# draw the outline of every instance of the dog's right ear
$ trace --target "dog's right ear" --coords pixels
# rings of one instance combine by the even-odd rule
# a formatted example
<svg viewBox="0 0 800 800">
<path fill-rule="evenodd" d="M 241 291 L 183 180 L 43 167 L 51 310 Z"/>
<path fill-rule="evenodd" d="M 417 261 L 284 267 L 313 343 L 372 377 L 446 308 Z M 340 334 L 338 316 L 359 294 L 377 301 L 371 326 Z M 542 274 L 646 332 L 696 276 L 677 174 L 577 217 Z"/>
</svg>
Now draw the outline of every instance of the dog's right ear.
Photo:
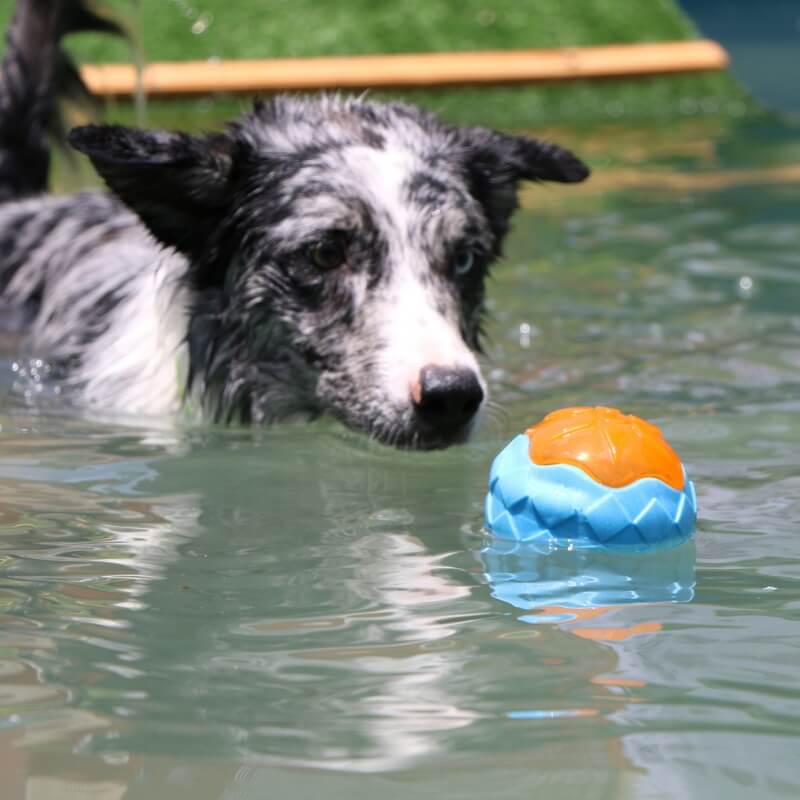
<svg viewBox="0 0 800 800">
<path fill-rule="evenodd" d="M 218 220 L 227 212 L 231 197 L 230 184 L 233 179 L 235 142 L 224 134 L 214 134 L 198 137 L 183 133 L 128 128 L 116 125 L 89 125 L 71 130 L 68 141 L 74 148 L 88 156 L 111 190 L 136 213 L 159 241 L 191 257 L 205 254 L 210 233 L 216 229 Z"/>
</svg>

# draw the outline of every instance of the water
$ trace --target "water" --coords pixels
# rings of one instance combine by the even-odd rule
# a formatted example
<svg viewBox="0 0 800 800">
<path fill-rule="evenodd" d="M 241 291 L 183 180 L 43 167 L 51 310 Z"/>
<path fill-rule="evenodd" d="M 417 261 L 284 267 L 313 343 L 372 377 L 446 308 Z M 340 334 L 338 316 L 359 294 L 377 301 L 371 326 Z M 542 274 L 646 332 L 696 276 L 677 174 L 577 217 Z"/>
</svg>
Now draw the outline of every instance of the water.
<svg viewBox="0 0 800 800">
<path fill-rule="evenodd" d="M 777 108 L 797 114 L 800 110 L 800 99 L 792 78 L 794 65 L 800 52 L 800 15 L 797 4 L 792 0 L 769 0 L 763 3 L 753 3 L 746 0 L 680 0 L 680 4 L 690 15 L 703 34 L 720 42 L 731 56 L 731 73 L 740 81 L 762 102 L 773 108 Z"/>
<path fill-rule="evenodd" d="M 544 792 L 551 798 L 796 798 L 800 789 L 800 230 L 797 215 L 799 136 L 774 120 L 736 126 L 710 122 L 658 130 L 623 127 L 564 135 L 597 164 L 594 186 L 527 190 L 506 261 L 494 274 L 487 372 L 499 407 L 470 445 L 435 454 L 399 453 L 370 444 L 328 421 L 261 431 L 169 427 L 153 421 L 90 420 L 65 413 L 57 396 L 31 402 L 6 394 L 0 414 L 0 778 L 3 800 L 52 798 L 238 800 L 278 796 L 297 798 L 521 798 Z M 700 516 L 697 540 L 670 552 L 594 559 L 576 552 L 549 557 L 483 539 L 480 519 L 488 464 L 506 440 L 550 409 L 576 403 L 616 405 L 660 423 L 683 459 L 698 490 Z M 569 599 L 590 573 L 617 590 L 618 605 L 577 607 Z M 36 392 L 35 363 L 12 372 L 9 360 L 1 371 L 3 384 Z"/>
</svg>

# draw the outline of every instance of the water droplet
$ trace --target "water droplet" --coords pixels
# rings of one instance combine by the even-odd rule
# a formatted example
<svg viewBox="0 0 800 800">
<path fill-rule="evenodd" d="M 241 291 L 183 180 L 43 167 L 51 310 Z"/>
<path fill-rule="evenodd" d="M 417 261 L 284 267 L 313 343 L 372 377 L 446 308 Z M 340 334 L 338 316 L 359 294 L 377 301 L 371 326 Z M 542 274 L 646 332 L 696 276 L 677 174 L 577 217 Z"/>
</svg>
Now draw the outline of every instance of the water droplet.
<svg viewBox="0 0 800 800">
<path fill-rule="evenodd" d="M 755 285 L 753 279 L 749 276 L 744 275 L 740 277 L 737 283 L 737 293 L 740 298 L 747 299 L 753 296 Z"/>
<path fill-rule="evenodd" d="M 199 35 L 206 33 L 213 20 L 213 15 L 206 13 L 204 13 L 199 15 L 197 19 L 192 23 L 191 28 L 192 34 Z"/>
<path fill-rule="evenodd" d="M 681 100 L 679 106 L 681 113 L 688 115 L 692 115 L 697 113 L 698 109 L 698 102 L 693 98 L 689 97 Z"/>
<path fill-rule="evenodd" d="M 125 765 L 129 762 L 130 758 L 129 754 L 126 752 L 118 752 L 114 753 L 107 753 L 103 754 L 102 758 L 105 763 L 110 765 L 117 766 Z"/>
<path fill-rule="evenodd" d="M 526 349 L 530 347 L 531 338 L 537 335 L 538 330 L 525 321 L 519 325 L 519 343 L 521 347 Z"/>
<path fill-rule="evenodd" d="M 699 345 L 705 343 L 707 339 L 707 337 L 705 333 L 701 331 L 688 331 L 686 334 L 686 338 L 687 342 L 691 345 Z"/>
</svg>

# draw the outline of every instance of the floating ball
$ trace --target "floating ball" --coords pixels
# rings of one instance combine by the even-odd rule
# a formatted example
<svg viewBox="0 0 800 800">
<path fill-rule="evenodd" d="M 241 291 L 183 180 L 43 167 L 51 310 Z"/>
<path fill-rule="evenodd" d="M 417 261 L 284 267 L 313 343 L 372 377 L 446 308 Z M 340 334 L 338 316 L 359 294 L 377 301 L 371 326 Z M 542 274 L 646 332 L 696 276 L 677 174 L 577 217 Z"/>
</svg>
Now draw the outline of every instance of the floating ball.
<svg viewBox="0 0 800 800">
<path fill-rule="evenodd" d="M 577 407 L 557 410 L 512 440 L 496 457 L 491 469 L 485 507 L 486 528 L 497 537 L 550 544 L 616 547 L 638 550 L 681 543 L 691 537 L 696 517 L 696 495 L 680 460 L 654 424 L 611 408 Z"/>
</svg>

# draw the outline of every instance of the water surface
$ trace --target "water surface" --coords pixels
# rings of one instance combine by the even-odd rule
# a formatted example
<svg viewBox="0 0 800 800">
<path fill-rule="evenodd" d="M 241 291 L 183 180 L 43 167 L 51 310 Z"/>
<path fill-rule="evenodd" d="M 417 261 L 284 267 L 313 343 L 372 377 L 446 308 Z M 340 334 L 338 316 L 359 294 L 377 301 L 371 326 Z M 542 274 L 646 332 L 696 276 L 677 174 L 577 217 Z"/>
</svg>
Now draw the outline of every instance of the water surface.
<svg viewBox="0 0 800 800">
<path fill-rule="evenodd" d="M 36 395 L 35 364 L 3 362 L 0 444 L 0 783 L 3 800 L 53 798 L 238 800 L 276 796 L 298 798 L 529 797 L 545 791 L 550 798 L 796 798 L 800 792 L 800 229 L 798 218 L 800 137 L 790 128 L 768 121 L 736 126 L 711 122 L 671 129 L 621 128 L 565 134 L 596 166 L 593 186 L 527 189 L 506 258 L 490 286 L 492 316 L 486 368 L 497 405 L 473 443 L 441 453 L 400 453 L 371 444 L 328 421 L 266 430 L 174 428 L 154 420 L 83 419 Z M 580 553 L 552 559 L 484 539 L 480 526 L 488 463 L 507 439 L 549 410 L 569 404 L 612 404 L 660 423 L 696 482 L 701 513 L 696 541 L 674 551 L 588 563 Z M 573 607 L 545 587 L 589 572 L 617 585 L 620 604 Z"/>
</svg>

